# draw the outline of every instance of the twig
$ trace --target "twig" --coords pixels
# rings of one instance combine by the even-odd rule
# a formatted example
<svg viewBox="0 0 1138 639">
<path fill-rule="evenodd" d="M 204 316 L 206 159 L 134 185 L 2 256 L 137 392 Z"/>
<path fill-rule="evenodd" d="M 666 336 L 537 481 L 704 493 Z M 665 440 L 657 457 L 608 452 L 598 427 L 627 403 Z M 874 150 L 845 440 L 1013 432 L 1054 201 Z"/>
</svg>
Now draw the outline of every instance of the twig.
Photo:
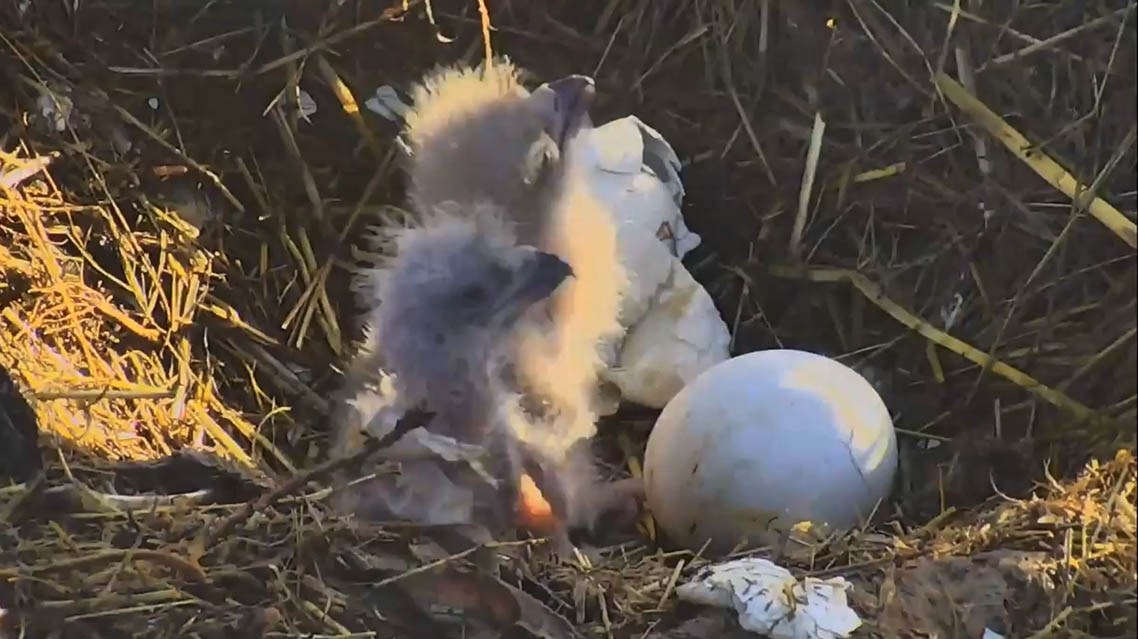
<svg viewBox="0 0 1138 639">
<path fill-rule="evenodd" d="M 176 570 L 199 583 L 206 581 L 206 576 L 200 567 L 184 558 L 164 551 L 144 549 L 115 549 L 69 559 L 55 561 L 46 565 L 27 568 L 23 571 L 12 569 L 0 569 L 0 579 L 17 579 L 23 574 L 51 571 L 68 571 L 101 563 L 114 563 L 133 560 L 145 560 L 165 565 Z"/>
<path fill-rule="evenodd" d="M 1069 411 L 1081 420 L 1101 424 L 1106 420 L 1090 408 L 1063 393 L 1045 385 L 1026 373 L 990 356 L 971 345 L 940 330 L 905 309 L 887 297 L 881 287 L 859 273 L 842 269 L 807 269 L 783 266 L 770 266 L 767 271 L 773 276 L 819 282 L 848 282 L 860 291 L 865 297 L 899 322 L 939 345 L 999 375 L 1054 405 Z"/>
<path fill-rule="evenodd" d="M 488 8 L 485 0 L 478 0 L 477 2 L 479 11 L 484 49 L 484 53 L 487 66 L 492 64 L 493 51 L 491 41 L 491 32 L 492 26 Z"/>
<path fill-rule="evenodd" d="M 133 114 L 116 104 L 112 106 L 118 114 L 129 123 L 143 132 L 154 141 L 167 150 L 175 154 L 187 164 L 209 179 L 230 204 L 239 212 L 243 213 L 246 209 L 240 200 L 231 192 L 218 175 L 186 154 L 181 150 L 169 143 L 140 121 Z"/>
<path fill-rule="evenodd" d="M 1073 611 L 1072 607 L 1067 606 L 1044 627 L 1037 632 L 1032 634 L 1028 639 L 1043 639 L 1052 635 L 1063 624 Z"/>
<path fill-rule="evenodd" d="M 376 582 L 371 588 L 378 589 L 404 580 L 410 577 L 434 571 L 436 569 L 470 556 L 485 548 L 503 548 L 521 546 L 530 546 L 542 543 L 542 540 L 522 539 L 524 540 L 498 542 L 477 544 L 458 552 L 400 573 Z"/>
<path fill-rule="evenodd" d="M 1031 142 L 957 82 L 942 72 L 936 75 L 936 84 L 946 97 L 983 127 L 1033 170 L 1055 188 L 1079 204 L 1086 189 L 1076 178 L 1043 151 L 1035 147 Z M 1115 207 L 1096 195 L 1085 207 L 1091 214 L 1132 248 L 1138 248 L 1138 228 Z"/>
<path fill-rule="evenodd" d="M 300 489 L 309 482 L 316 480 L 343 466 L 350 465 L 360 462 L 378 451 L 392 446 L 408 432 L 429 422 L 434 414 L 421 410 L 411 410 L 399 419 L 392 431 L 378 439 L 370 438 L 361 450 L 349 456 L 334 458 L 302 473 L 295 475 L 275 489 L 257 499 L 248 502 L 239 510 L 224 520 L 214 531 L 207 535 L 204 548 L 212 547 L 238 525 L 250 517 L 253 513 L 266 510 L 282 498 Z"/>
<path fill-rule="evenodd" d="M 158 389 L 135 390 L 88 389 L 76 390 L 45 390 L 33 391 L 29 393 L 34 399 L 42 401 L 67 399 L 72 400 L 95 401 L 119 399 L 167 399 L 175 396 L 175 391 Z"/>
<path fill-rule="evenodd" d="M 1078 34 L 1113 22 L 1118 18 L 1126 19 L 1126 15 L 1135 9 L 1137 5 L 1131 4 L 1109 14 L 1083 24 L 1045 39 L 1034 42 L 1018 50 L 997 57 L 984 64 L 977 72 L 982 72 L 990 67 L 1018 60 L 1033 53 L 1049 48 Z"/>
<path fill-rule="evenodd" d="M 791 235 L 789 249 L 791 254 L 796 256 L 800 254 L 802 236 L 805 228 L 813 185 L 817 172 L 825 128 L 825 124 L 820 112 L 816 112 L 800 190 L 797 213 Z"/>
<path fill-rule="evenodd" d="M 344 112 L 351 120 L 369 148 L 378 157 L 383 157 L 383 152 L 378 140 L 362 117 L 360 107 L 351 90 L 323 55 L 316 55 L 315 58 L 318 71 L 333 90 Z"/>
</svg>

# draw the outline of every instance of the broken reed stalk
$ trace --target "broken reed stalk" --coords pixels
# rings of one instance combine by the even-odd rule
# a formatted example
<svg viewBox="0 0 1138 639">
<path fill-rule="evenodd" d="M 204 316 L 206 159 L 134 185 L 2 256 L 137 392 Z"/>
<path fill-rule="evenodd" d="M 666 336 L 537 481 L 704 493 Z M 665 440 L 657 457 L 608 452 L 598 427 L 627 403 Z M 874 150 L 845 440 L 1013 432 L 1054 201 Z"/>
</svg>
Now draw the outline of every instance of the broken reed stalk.
<svg viewBox="0 0 1138 639">
<path fill-rule="evenodd" d="M 1110 203 L 1092 193 L 1070 173 L 1041 149 L 1034 145 L 1023 135 L 957 82 L 942 72 L 936 75 L 936 84 L 946 97 L 999 141 L 1030 168 L 1055 188 L 1069 197 L 1078 208 L 1083 208 L 1132 248 L 1138 248 L 1138 227 Z"/>
<path fill-rule="evenodd" d="M 800 255 L 802 236 L 804 232 L 809 212 L 811 195 L 817 172 L 825 130 L 825 124 L 820 112 L 815 112 L 814 120 L 800 191 L 797 212 L 791 234 L 789 252 L 796 257 Z"/>
<path fill-rule="evenodd" d="M 369 438 L 362 449 L 348 456 L 331 459 L 313 468 L 294 476 L 275 489 L 254 500 L 249 501 L 239 510 L 224 520 L 206 538 L 204 547 L 211 547 L 254 513 L 268 509 L 280 499 L 300 489 L 309 482 L 323 477 L 340 467 L 358 463 L 377 452 L 393 445 L 408 432 L 416 428 L 428 425 L 434 414 L 421 410 L 411 410 L 400 418 L 390 432 L 379 438 Z"/>
<path fill-rule="evenodd" d="M 987 368 L 1027 391 L 1072 414 L 1082 422 L 1101 425 L 1108 420 L 1092 409 L 1062 392 L 1047 386 L 1024 372 L 988 355 L 975 347 L 935 327 L 887 297 L 881 287 L 862 274 L 844 269 L 817 268 L 807 269 L 800 267 L 776 265 L 767 268 L 768 273 L 777 277 L 799 279 L 814 282 L 849 282 L 867 299 L 902 324 L 935 343 L 982 367 Z"/>
</svg>

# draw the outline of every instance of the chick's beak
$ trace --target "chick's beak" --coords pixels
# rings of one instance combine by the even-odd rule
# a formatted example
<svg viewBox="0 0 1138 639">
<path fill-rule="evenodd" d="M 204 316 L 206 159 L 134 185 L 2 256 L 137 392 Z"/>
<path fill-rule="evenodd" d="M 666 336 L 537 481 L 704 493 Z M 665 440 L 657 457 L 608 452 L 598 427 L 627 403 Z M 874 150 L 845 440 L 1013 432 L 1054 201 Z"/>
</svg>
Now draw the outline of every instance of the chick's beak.
<svg viewBox="0 0 1138 639">
<path fill-rule="evenodd" d="M 549 297 L 568 278 L 573 275 L 572 268 L 564 261 L 555 255 L 528 248 L 515 267 L 512 281 L 497 294 L 494 316 L 506 319 L 512 319 L 520 316 L 531 306 Z"/>
<path fill-rule="evenodd" d="M 589 114 L 596 95 L 595 83 L 591 77 L 583 75 L 570 75 L 542 85 L 534 92 L 533 97 L 539 105 L 546 123 L 546 131 L 561 149 L 581 129 L 591 125 Z"/>
</svg>

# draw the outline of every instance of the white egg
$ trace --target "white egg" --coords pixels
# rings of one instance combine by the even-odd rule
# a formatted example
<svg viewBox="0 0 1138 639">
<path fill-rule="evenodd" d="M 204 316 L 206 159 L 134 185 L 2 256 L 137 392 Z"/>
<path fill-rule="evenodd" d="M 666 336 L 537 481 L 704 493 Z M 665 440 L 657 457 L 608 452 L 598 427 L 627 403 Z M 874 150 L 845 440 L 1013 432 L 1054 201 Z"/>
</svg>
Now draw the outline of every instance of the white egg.
<svg viewBox="0 0 1138 639">
<path fill-rule="evenodd" d="M 720 363 L 700 374 L 665 406 L 648 441 L 644 465 L 648 507 L 668 539 L 696 551 L 710 540 L 709 551 L 724 552 L 744 538 L 751 543 L 774 543 L 796 523 L 808 521 L 824 529 L 843 529 L 858 525 L 888 496 L 897 467 L 896 436 L 887 407 L 869 382 L 851 368 L 824 356 L 796 350 L 772 350 L 749 353 Z"/>
</svg>

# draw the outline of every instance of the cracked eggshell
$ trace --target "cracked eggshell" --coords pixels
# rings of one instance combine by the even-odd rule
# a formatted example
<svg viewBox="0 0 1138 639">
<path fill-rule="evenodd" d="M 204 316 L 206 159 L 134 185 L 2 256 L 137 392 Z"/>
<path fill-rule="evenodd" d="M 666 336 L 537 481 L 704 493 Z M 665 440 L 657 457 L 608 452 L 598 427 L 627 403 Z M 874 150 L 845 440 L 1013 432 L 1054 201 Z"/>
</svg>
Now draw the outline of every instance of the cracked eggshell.
<svg viewBox="0 0 1138 639">
<path fill-rule="evenodd" d="M 605 377 L 619 388 L 623 398 L 653 408 L 663 408 L 688 383 L 713 366 L 729 358 L 730 333 L 708 293 L 691 275 L 677 258 L 667 255 L 671 267 L 668 285 L 661 288 L 654 304 L 635 326 L 630 328 L 621 345 L 617 362 L 605 373 Z"/>
<path fill-rule="evenodd" d="M 681 600 L 732 609 L 738 613 L 740 627 L 772 639 L 841 639 L 847 637 L 862 624 L 858 616 L 847 604 L 847 592 L 851 586 L 843 577 L 836 577 L 825 580 L 809 577 L 800 582 L 786 569 L 762 558 L 746 557 L 708 567 L 695 579 L 676 588 L 676 594 Z"/>
<path fill-rule="evenodd" d="M 610 367 L 603 377 L 619 389 L 621 398 L 654 408 L 661 408 L 689 381 L 712 365 L 728 358 L 729 332 L 708 294 L 679 261 L 700 243 L 700 237 L 687 228 L 680 209 L 684 194 L 678 157 L 664 138 L 633 115 L 584 131 L 575 143 L 593 195 L 606 205 L 616 223 L 618 248 L 629 280 L 620 308 L 620 321 L 627 331 L 622 342 L 605 344 L 604 358 Z M 618 402 L 610 401 L 602 413 L 613 413 Z"/>
<path fill-rule="evenodd" d="M 696 551 L 710 539 L 709 551 L 721 554 L 743 539 L 753 543 L 775 543 L 797 523 L 808 521 L 826 530 L 857 526 L 889 493 L 897 467 L 896 437 L 889 412 L 872 386 L 854 370 L 825 356 L 794 350 L 766 350 L 742 355 L 716 365 L 701 374 L 670 401 L 660 415 L 649 438 L 644 463 L 647 503 L 654 517 L 671 540 Z"/>
<path fill-rule="evenodd" d="M 621 321 L 628 327 L 638 321 L 647 311 L 659 287 L 670 274 L 668 255 L 680 258 L 700 244 L 700 238 L 685 226 L 680 207 L 684 193 L 679 173 L 680 163 L 675 153 L 661 135 L 633 115 L 582 131 L 574 147 L 579 153 L 578 160 L 585 168 L 588 183 L 593 193 L 610 211 L 617 226 L 618 248 L 630 280 L 621 309 Z M 655 250 L 659 244 L 668 249 L 662 253 Z"/>
</svg>

